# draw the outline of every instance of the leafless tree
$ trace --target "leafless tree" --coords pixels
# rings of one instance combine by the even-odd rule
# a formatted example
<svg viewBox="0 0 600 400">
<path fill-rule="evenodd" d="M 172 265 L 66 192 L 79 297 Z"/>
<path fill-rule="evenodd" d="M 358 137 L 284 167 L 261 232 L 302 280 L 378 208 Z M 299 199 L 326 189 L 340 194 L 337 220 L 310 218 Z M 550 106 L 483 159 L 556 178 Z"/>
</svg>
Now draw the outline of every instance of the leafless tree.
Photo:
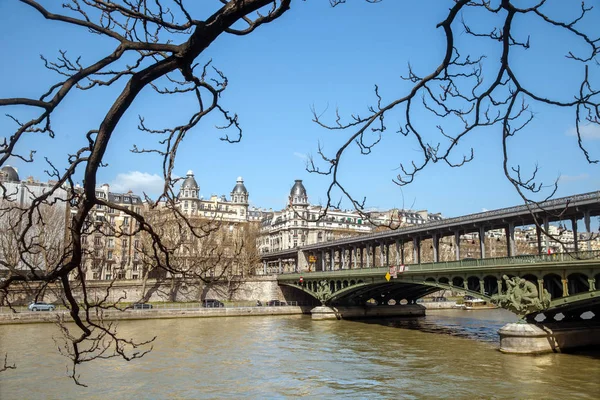
<svg viewBox="0 0 600 400">
<path fill-rule="evenodd" d="M 375 101 L 364 114 L 354 113 L 345 118 L 337 109 L 333 118 L 328 120 L 329 112 L 313 109 L 313 118 L 316 123 L 329 130 L 349 132 L 344 143 L 330 154 L 319 146 L 318 158 L 309 160 L 307 170 L 329 176 L 328 202 L 338 190 L 360 211 L 366 214 L 365 199 L 356 199 L 345 188 L 339 176 L 340 169 L 344 167 L 344 157 L 356 145 L 361 155 L 369 155 L 385 135 L 402 135 L 410 145 L 416 144 L 419 150 L 417 157 L 397 166 L 400 173 L 392 180 L 399 186 L 410 184 L 422 170 L 434 163 L 442 163 L 452 168 L 460 167 L 474 159 L 477 149 L 461 150 L 461 144 L 483 128 L 497 127 L 497 144 L 502 150 L 504 175 L 526 203 L 532 207 L 553 196 L 557 190 L 558 180 L 546 185 L 538 179 L 539 169 L 537 163 L 529 170 L 509 158 L 511 140 L 520 135 L 525 135 L 538 105 L 572 110 L 574 116 L 575 136 L 583 157 L 590 163 L 598 164 L 598 157 L 591 154 L 584 139 L 584 129 L 600 128 L 600 89 L 598 79 L 600 44 L 600 30 L 594 20 L 593 7 L 585 2 L 570 5 L 568 15 L 552 8 L 555 2 L 543 0 L 524 2 L 505 0 L 456 0 L 437 27 L 444 32 L 445 48 L 436 67 L 429 71 L 417 71 L 409 65 L 404 79 L 412 84 L 410 90 L 399 96 L 386 100 L 384 95 L 385 89 L 375 84 Z M 522 24 L 531 24 L 537 21 L 560 33 L 571 51 L 564 55 L 579 71 L 579 82 L 571 89 L 571 99 L 552 91 L 540 90 L 541 84 L 519 68 L 519 53 L 543 43 L 546 32 L 540 31 L 535 34 L 520 28 Z M 471 46 L 456 37 L 464 33 L 477 41 L 478 46 Z M 429 125 L 417 116 L 425 109 L 430 114 Z M 475 29 L 476 21 L 490 21 L 491 26 Z M 398 129 L 389 129 L 388 118 L 395 125 L 399 115 L 401 119 Z M 498 52 L 499 58 L 487 59 L 493 48 Z"/>
<path fill-rule="evenodd" d="M 14 269 L 0 285 L 0 292 L 22 282 L 59 285 L 76 328 L 62 324 L 65 340 L 59 343 L 60 350 L 71 359 L 71 377 L 80 385 L 77 368 L 81 363 L 98 358 L 120 357 L 129 360 L 141 357 L 148 351 L 152 341 L 139 343 L 119 337 L 115 325 L 102 319 L 102 310 L 118 307 L 114 301 L 88 299 L 83 261 L 85 250 L 82 244 L 92 210 L 99 206 L 114 208 L 136 221 L 135 234 L 143 232 L 151 239 L 152 268 L 171 273 L 185 273 L 183 266 L 172 263 L 174 248 L 182 244 L 172 243 L 142 214 L 96 195 L 98 169 L 104 166 L 106 150 L 121 119 L 145 87 L 165 96 L 192 95 L 196 109 L 187 120 L 170 127 L 152 127 L 140 116 L 139 129 L 143 133 L 161 138 L 158 148 L 133 148 L 134 153 L 151 153 L 160 156 L 165 184 L 161 195 L 151 203 L 168 211 L 196 238 L 206 238 L 218 230 L 197 225 L 178 210 L 174 188 L 179 180 L 172 176 L 177 153 L 186 136 L 210 113 L 221 117 L 222 140 L 233 143 L 241 140 L 243 131 L 237 115 L 221 106 L 220 97 L 230 84 L 225 73 L 210 61 L 199 65 L 196 60 L 221 35 L 245 36 L 264 25 L 275 21 L 290 9 L 291 0 L 214 0 L 219 7 L 203 16 L 195 16 L 188 0 L 64 0 L 60 2 L 19 0 L 46 19 L 73 26 L 113 42 L 114 48 L 88 64 L 62 50 L 55 59 L 42 55 L 43 65 L 58 75 L 56 83 L 41 89 L 38 97 L 0 98 L 0 107 L 10 107 L 15 128 L 0 144 L 0 167 L 15 159 L 31 163 L 36 155 L 20 146 L 29 135 L 58 135 L 51 122 L 56 112 L 75 89 L 91 94 L 103 86 L 122 87 L 98 126 L 85 133 L 86 145 L 71 152 L 66 168 L 59 168 L 56 160 L 48 160 L 48 174 L 56 183 L 34 198 L 20 213 L 15 225 L 23 228 L 18 247 L 26 253 L 36 252 L 27 241 L 34 224 L 45 223 L 39 208 L 54 205 L 57 192 L 64 190 L 71 212 L 68 223 L 68 243 L 61 255 L 43 268 L 33 264 L 24 270 Z M 533 115 L 528 102 L 574 109 L 578 141 L 584 156 L 589 162 L 596 162 L 585 146 L 581 131 L 582 123 L 600 125 L 599 93 L 592 80 L 591 69 L 598 67 L 598 34 L 578 29 L 591 8 L 582 4 L 578 17 L 566 22 L 545 12 L 546 1 L 542 0 L 527 8 L 521 8 L 513 1 L 457 0 L 448 11 L 447 17 L 437 25 L 446 37 L 446 48 L 435 70 L 422 73 L 409 68 L 406 78 L 413 87 L 404 95 L 386 102 L 379 86 L 375 87 L 376 102 L 365 115 L 354 114 L 346 123 L 338 112 L 331 125 L 315 110 L 315 123 L 330 129 L 350 132 L 347 140 L 331 157 L 319 149 L 325 168 L 310 161 L 309 171 L 330 176 L 331 182 L 323 212 L 336 204 L 332 201 L 333 189 L 339 189 L 359 211 L 364 211 L 364 201 L 356 200 L 345 188 L 338 175 L 345 154 L 354 143 L 362 154 L 369 154 L 387 131 L 387 114 L 400 108 L 405 118 L 397 133 L 417 140 L 421 158 L 399 167 L 402 172 L 394 181 L 401 186 L 410 183 L 420 171 L 432 163 L 442 162 L 457 168 L 473 159 L 475 151 L 471 150 L 456 159 L 453 154 L 466 136 L 482 127 L 499 126 L 506 177 L 529 204 L 527 193 L 538 193 L 543 186 L 536 181 L 537 169 L 529 176 L 519 167 L 509 163 L 507 147 L 511 138 L 524 132 Z M 528 49 L 531 41 L 514 34 L 513 27 L 523 15 L 537 18 L 569 35 L 584 46 L 566 56 L 582 65 L 581 82 L 574 99 L 560 99 L 541 96 L 513 70 L 510 57 L 514 49 Z M 484 82 L 483 55 L 470 55 L 455 43 L 456 32 L 463 32 L 501 46 L 501 58 L 492 64 Z M 429 141 L 414 120 L 413 113 L 418 103 L 441 121 L 438 130 L 442 142 Z M 501 24 L 480 32 L 470 28 L 469 21 L 474 11 L 493 14 L 501 20 Z M 457 119 L 464 127 L 452 133 L 442 121 Z M 74 186 L 76 173 L 83 176 L 83 186 L 80 191 Z M 83 299 L 75 298 L 73 286 L 79 286 Z M 332 6 L 342 5 L 345 0 L 329 0 Z"/>
</svg>

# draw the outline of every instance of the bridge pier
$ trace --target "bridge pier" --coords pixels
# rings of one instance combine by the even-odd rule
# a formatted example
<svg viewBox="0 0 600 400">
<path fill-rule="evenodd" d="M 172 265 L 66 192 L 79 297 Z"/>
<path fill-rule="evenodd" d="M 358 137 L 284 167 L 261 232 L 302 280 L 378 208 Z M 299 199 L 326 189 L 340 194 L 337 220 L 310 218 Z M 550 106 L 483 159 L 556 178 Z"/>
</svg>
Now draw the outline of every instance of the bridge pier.
<svg viewBox="0 0 600 400">
<path fill-rule="evenodd" d="M 600 324 L 593 324 L 581 322 L 574 322 L 570 323 L 549 324 L 545 325 L 528 323 L 511 323 L 504 326 L 498 331 L 500 338 L 500 351 L 504 353 L 519 354 L 537 354 L 555 352 L 562 352 L 569 349 L 594 346 L 600 346 Z"/>
<path fill-rule="evenodd" d="M 384 306 L 336 306 L 332 307 L 326 306 L 320 306 L 316 307 L 311 310 L 311 316 L 313 320 L 354 319 L 392 317 L 421 317 L 425 316 L 425 307 L 419 304 L 405 304 L 407 305 Z"/>
</svg>

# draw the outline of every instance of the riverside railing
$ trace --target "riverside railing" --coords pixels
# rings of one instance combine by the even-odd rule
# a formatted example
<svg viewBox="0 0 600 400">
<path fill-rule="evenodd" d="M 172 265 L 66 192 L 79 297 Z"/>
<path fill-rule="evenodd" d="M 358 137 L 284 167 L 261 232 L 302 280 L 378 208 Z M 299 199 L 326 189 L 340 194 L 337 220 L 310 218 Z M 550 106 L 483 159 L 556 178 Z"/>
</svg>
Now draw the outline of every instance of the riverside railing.
<svg viewBox="0 0 600 400">
<path fill-rule="evenodd" d="M 594 250 L 592 251 L 584 251 L 564 253 L 558 253 L 538 255 L 522 255 L 510 257 L 504 257 L 477 259 L 467 259 L 456 261 L 446 261 L 434 263 L 408 264 L 404 266 L 404 272 L 413 272 L 442 270 L 471 269 L 497 267 L 506 267 L 514 265 L 570 263 L 596 260 L 600 263 L 600 250 Z M 390 269 L 386 266 L 379 266 L 370 268 L 340 269 L 327 271 L 307 272 L 309 271 L 288 273 L 280 274 L 286 277 L 302 276 L 306 278 L 310 278 L 310 276 L 328 275 L 339 276 L 368 275 L 374 272 L 380 272 L 384 273 Z"/>
<path fill-rule="evenodd" d="M 269 305 L 268 301 L 261 302 L 259 306 L 255 301 L 244 301 L 242 302 L 224 302 L 222 307 L 211 306 L 204 303 L 147 303 L 153 308 L 146 308 L 134 309 L 133 305 L 119 304 L 117 306 L 122 307 L 121 310 L 106 310 L 103 312 L 126 312 L 130 311 L 141 312 L 145 312 L 154 310 L 169 311 L 191 311 L 228 308 L 261 307 L 270 307 L 301 306 L 308 305 L 301 302 L 293 301 L 280 301 L 275 305 Z M 69 309 L 61 305 L 56 305 L 55 311 L 30 311 L 27 306 L 16 306 L 12 308 L 5 306 L 0 306 L 0 314 L 5 314 L 9 313 L 16 314 L 23 314 L 27 313 L 39 315 L 55 314 L 60 313 L 68 313 Z"/>
</svg>

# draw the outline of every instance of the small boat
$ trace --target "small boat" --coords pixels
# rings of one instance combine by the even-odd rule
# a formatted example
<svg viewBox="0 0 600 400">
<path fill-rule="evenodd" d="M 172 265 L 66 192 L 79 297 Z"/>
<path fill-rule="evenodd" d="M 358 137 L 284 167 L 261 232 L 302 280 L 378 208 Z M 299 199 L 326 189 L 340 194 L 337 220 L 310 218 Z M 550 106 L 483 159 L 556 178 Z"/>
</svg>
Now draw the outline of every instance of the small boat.
<svg viewBox="0 0 600 400">
<path fill-rule="evenodd" d="M 464 296 L 463 309 L 468 310 L 474 310 L 493 309 L 497 308 L 497 306 L 485 300 L 480 299 L 472 296 Z"/>
</svg>

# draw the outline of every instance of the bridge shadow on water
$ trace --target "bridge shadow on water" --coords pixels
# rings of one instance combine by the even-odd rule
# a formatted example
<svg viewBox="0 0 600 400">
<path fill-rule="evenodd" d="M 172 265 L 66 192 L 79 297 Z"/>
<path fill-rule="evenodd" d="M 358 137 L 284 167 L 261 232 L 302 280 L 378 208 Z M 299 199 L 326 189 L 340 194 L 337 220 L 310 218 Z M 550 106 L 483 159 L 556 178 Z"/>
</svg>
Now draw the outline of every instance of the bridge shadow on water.
<svg viewBox="0 0 600 400">
<path fill-rule="evenodd" d="M 514 322 L 518 319 L 511 314 L 509 314 L 485 311 L 486 315 L 481 312 L 474 313 L 462 310 L 454 311 L 448 310 L 448 312 L 427 314 L 427 316 L 415 318 L 399 317 L 388 318 L 358 319 L 353 321 L 369 324 L 375 324 L 388 327 L 404 329 L 417 330 L 424 332 L 440 334 L 477 340 L 483 342 L 498 343 L 498 331 L 501 327 L 510 322 Z"/>
<path fill-rule="evenodd" d="M 354 322 L 378 325 L 393 328 L 416 330 L 423 332 L 452 336 L 494 344 L 499 344 L 498 330 L 508 323 L 519 321 L 516 316 L 506 310 L 499 310 L 477 311 L 451 310 L 435 311 L 428 311 L 428 315 L 424 317 L 399 317 L 364 319 L 353 319 Z M 591 348 L 575 349 L 570 350 L 566 353 L 593 359 L 600 360 L 600 346 Z"/>
</svg>

